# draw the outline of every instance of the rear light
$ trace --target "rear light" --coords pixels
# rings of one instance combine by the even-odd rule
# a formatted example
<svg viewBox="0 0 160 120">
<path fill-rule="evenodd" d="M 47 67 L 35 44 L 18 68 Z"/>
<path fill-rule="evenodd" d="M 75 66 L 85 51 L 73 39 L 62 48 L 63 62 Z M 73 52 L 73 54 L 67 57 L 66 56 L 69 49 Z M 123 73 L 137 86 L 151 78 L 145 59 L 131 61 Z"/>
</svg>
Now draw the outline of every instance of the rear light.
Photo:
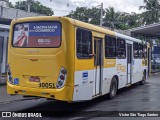
<svg viewBox="0 0 160 120">
<path fill-rule="evenodd" d="M 63 82 L 62 81 L 58 81 L 58 85 L 61 86 L 63 85 Z"/>
<path fill-rule="evenodd" d="M 58 79 L 56 86 L 56 88 L 62 88 L 64 86 L 66 79 L 67 74 L 67 70 L 63 67 L 62 67 L 59 74 Z"/>
<path fill-rule="evenodd" d="M 11 72 L 9 71 L 8 70 L 8 75 L 11 76 Z"/>
<path fill-rule="evenodd" d="M 64 70 L 61 70 L 62 75 L 63 74 L 66 74 L 66 70 L 62 69 Z"/>
<path fill-rule="evenodd" d="M 13 83 L 12 74 L 10 68 L 9 64 L 8 66 L 7 64 L 7 72 L 8 82 L 11 84 L 15 84 Z"/>
<path fill-rule="evenodd" d="M 61 80 L 64 80 L 64 76 L 62 74 L 60 77 Z"/>
</svg>

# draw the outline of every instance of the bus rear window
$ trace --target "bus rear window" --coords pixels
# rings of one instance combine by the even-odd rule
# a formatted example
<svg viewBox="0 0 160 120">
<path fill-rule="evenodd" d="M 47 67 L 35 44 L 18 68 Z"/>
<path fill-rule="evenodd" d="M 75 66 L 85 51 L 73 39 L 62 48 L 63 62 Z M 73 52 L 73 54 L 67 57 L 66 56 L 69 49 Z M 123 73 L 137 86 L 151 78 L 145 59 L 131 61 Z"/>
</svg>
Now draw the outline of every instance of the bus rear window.
<svg viewBox="0 0 160 120">
<path fill-rule="evenodd" d="M 60 47 L 61 43 L 61 23 L 59 22 L 31 22 L 29 23 L 22 23 L 14 25 L 13 42 L 13 47 L 33 48 L 53 48 Z"/>
</svg>

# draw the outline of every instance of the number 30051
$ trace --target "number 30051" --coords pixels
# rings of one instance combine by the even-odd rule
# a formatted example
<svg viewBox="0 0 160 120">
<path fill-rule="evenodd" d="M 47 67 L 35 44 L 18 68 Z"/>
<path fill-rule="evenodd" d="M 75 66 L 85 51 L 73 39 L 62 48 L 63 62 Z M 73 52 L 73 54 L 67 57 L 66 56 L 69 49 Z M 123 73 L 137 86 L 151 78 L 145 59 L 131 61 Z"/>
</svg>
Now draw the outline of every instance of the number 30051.
<svg viewBox="0 0 160 120">
<path fill-rule="evenodd" d="M 40 82 L 39 87 L 44 88 L 55 88 L 55 87 L 54 83 L 41 83 Z"/>
</svg>

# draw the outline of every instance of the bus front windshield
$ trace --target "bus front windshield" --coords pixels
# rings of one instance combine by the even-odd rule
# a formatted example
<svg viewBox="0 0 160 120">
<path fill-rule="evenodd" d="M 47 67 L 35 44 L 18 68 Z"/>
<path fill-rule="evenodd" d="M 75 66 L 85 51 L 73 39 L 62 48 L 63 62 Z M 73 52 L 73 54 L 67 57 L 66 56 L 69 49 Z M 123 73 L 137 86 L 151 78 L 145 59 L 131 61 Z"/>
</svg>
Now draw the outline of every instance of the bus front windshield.
<svg viewBox="0 0 160 120">
<path fill-rule="evenodd" d="M 61 43 L 61 23 L 59 22 L 51 22 L 47 21 L 49 22 L 35 22 L 23 23 L 19 23 L 15 25 L 13 31 L 14 31 L 13 36 L 12 46 L 15 47 L 32 48 L 55 48 L 60 47 Z"/>
</svg>

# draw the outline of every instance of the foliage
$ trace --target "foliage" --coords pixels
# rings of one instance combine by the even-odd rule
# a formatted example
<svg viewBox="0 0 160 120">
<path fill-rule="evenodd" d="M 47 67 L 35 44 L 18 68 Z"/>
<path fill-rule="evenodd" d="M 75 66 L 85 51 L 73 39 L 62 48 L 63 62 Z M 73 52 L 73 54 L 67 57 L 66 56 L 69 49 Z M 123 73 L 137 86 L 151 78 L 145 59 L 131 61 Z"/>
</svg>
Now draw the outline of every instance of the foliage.
<svg viewBox="0 0 160 120">
<path fill-rule="evenodd" d="M 103 10 L 103 17 L 104 15 L 103 22 L 103 26 L 110 28 L 111 30 L 118 29 L 124 30 L 136 27 L 140 25 L 140 22 L 138 21 L 139 17 L 140 16 L 135 13 L 129 14 L 130 13 L 120 12 L 115 12 L 114 8 L 112 7 L 110 7 Z M 97 25 L 101 24 L 100 23 L 100 17 L 101 13 L 100 9 L 95 7 L 91 8 L 81 7 L 77 7 L 75 11 L 71 11 L 71 13 L 66 17 L 71 17 L 71 18 L 79 20 L 85 22 Z"/>
<path fill-rule="evenodd" d="M 85 7 L 78 7 L 77 6 L 76 11 L 71 11 L 71 13 L 67 16 L 73 18 L 73 19 L 77 19 L 84 22 L 89 22 L 89 18 L 88 14 L 89 16 L 89 12 L 87 8 Z"/>
<path fill-rule="evenodd" d="M 160 12 L 160 4 L 159 0 L 144 0 L 144 3 L 145 5 L 139 7 L 139 9 L 143 9 L 146 10 L 146 11 L 142 13 L 143 23 L 146 24 L 150 24 L 159 22 Z"/>
<path fill-rule="evenodd" d="M 44 6 L 39 2 L 37 1 L 33 2 L 32 0 L 29 0 L 25 1 L 19 1 L 15 3 L 15 6 L 12 6 L 14 5 L 10 3 L 10 7 L 23 10 L 26 11 L 27 11 L 28 7 L 28 4 L 32 5 L 31 6 L 30 11 L 33 12 L 41 14 L 44 14 L 48 16 L 55 14 L 54 13 L 51 8 Z"/>
<path fill-rule="evenodd" d="M 144 0 L 144 5 L 139 7 L 140 11 L 142 9 L 146 10 L 141 14 L 131 13 L 119 12 L 121 11 L 116 12 L 113 7 L 106 8 L 104 11 L 103 26 L 108 27 L 112 30 L 117 29 L 119 29 L 124 30 L 133 28 L 138 27 L 142 25 L 144 25 L 156 23 L 160 22 L 160 0 Z M 82 7 L 84 8 L 80 8 L 80 7 L 75 10 L 77 11 L 73 11 L 67 16 L 74 18 L 75 18 L 82 21 L 94 24 L 99 25 L 100 19 L 100 9 L 96 8 L 89 9 Z M 88 14 L 89 13 L 91 14 Z M 92 21 L 89 21 L 90 20 Z"/>
<path fill-rule="evenodd" d="M 115 30 L 113 29 L 118 28 L 119 22 L 120 22 L 119 19 L 121 13 L 117 12 L 116 13 L 113 7 L 108 7 L 110 8 L 106 8 L 106 12 L 104 20 L 104 24 L 103 25 L 110 28 L 111 30 Z"/>
<path fill-rule="evenodd" d="M 139 7 L 140 11 L 141 9 L 145 10 L 142 14 L 130 13 L 115 11 L 113 7 L 109 7 L 105 9 L 103 9 L 103 26 L 108 27 L 112 30 L 117 29 L 119 29 L 124 30 L 133 28 L 138 27 L 142 25 L 150 24 L 160 22 L 160 0 L 144 0 L 144 5 Z M 96 7 L 89 8 L 85 7 L 77 7 L 75 11 L 71 11 L 67 16 L 81 21 L 97 25 L 99 25 L 100 21 L 100 17 L 101 13 L 100 9 Z M 25 0 L 27 1 L 22 1 L 16 2 L 15 7 L 10 1 L 9 5 L 10 7 L 19 9 L 27 11 L 28 8 L 27 7 L 29 3 L 31 6 L 31 12 L 34 12 L 47 15 L 52 15 L 54 14 L 52 10 L 51 9 L 47 7 L 42 5 L 41 3 L 37 1 L 33 2 L 33 0 Z"/>
<path fill-rule="evenodd" d="M 9 2 L 9 6 L 10 8 L 14 8 L 14 4 L 13 6 L 12 2 Z"/>
<path fill-rule="evenodd" d="M 99 25 L 100 21 L 100 18 L 99 20 L 101 13 L 100 9 L 99 9 L 95 7 L 91 8 L 83 7 L 78 7 L 77 6 L 76 11 L 70 11 L 72 12 L 68 15 L 67 16 L 67 17 L 71 17 L 71 18 L 79 20 L 85 22 L 97 25 Z"/>
</svg>

